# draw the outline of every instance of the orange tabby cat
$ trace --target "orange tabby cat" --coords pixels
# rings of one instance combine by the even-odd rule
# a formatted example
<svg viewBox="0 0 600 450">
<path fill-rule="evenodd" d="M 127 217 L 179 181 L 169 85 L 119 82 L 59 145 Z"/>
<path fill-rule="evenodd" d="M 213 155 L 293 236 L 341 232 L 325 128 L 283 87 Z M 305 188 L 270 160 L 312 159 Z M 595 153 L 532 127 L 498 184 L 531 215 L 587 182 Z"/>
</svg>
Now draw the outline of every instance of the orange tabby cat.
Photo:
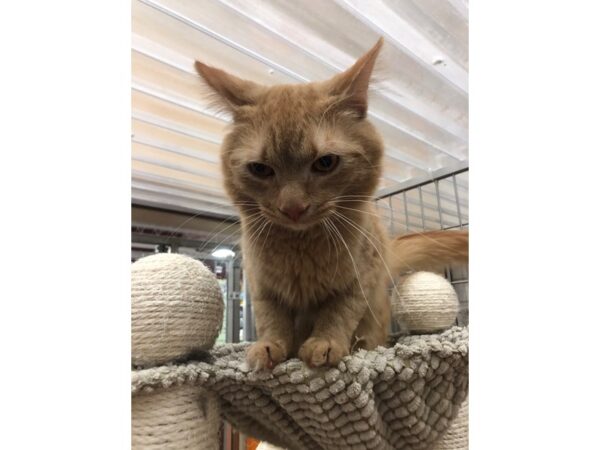
<svg viewBox="0 0 600 450">
<path fill-rule="evenodd" d="M 468 235 L 463 232 L 441 232 L 404 236 L 391 241 L 385 234 L 371 200 L 382 171 L 383 143 L 377 131 L 367 119 L 367 92 L 374 63 L 383 43 L 382 39 L 348 70 L 324 82 L 267 87 L 235 77 L 221 70 L 196 62 L 198 72 L 233 116 L 233 124 L 222 145 L 221 156 L 225 187 L 240 212 L 244 263 L 255 313 L 258 340 L 248 349 L 247 362 L 255 369 L 269 368 L 295 354 L 311 366 L 335 365 L 356 346 L 369 349 L 385 343 L 391 317 L 388 290 L 392 276 L 406 270 L 427 268 L 467 259 Z"/>
</svg>

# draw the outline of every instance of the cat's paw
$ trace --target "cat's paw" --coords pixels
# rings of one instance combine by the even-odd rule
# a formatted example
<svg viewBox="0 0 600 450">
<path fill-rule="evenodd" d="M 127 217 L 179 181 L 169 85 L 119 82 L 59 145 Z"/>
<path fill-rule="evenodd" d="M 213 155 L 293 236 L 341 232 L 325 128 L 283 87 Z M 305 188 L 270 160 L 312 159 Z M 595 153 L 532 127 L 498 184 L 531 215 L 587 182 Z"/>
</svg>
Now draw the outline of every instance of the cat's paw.
<svg viewBox="0 0 600 450">
<path fill-rule="evenodd" d="M 339 363 L 341 359 L 349 353 L 347 348 L 346 348 L 334 340 L 315 337 L 311 337 L 302 345 L 298 353 L 299 358 L 303 360 L 308 365 L 312 367 L 318 367 L 324 365 L 335 366 Z"/>
<path fill-rule="evenodd" d="M 256 371 L 266 369 L 271 370 L 279 363 L 284 361 L 286 357 L 286 352 L 282 346 L 272 341 L 264 340 L 253 343 L 248 350 L 246 356 L 246 360 L 250 368 Z"/>
</svg>

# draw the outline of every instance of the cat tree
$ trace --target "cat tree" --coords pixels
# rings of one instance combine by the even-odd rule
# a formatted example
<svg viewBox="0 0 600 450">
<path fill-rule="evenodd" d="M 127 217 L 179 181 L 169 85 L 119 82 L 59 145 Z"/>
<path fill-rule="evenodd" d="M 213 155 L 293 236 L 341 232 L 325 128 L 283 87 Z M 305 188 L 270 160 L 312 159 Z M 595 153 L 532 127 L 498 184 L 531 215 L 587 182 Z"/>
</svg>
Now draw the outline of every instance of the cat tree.
<svg viewBox="0 0 600 450">
<path fill-rule="evenodd" d="M 344 358 L 336 368 L 311 369 L 296 358 L 277 365 L 272 372 L 252 372 L 243 359 L 249 343 L 213 346 L 222 322 L 223 304 L 220 291 L 213 274 L 199 262 L 181 255 L 161 254 L 143 258 L 132 265 L 132 448 L 137 449 L 219 449 L 218 434 L 220 419 L 224 418 L 245 433 L 290 450 L 365 449 L 467 449 L 466 425 L 468 374 L 468 332 L 467 328 L 453 327 L 439 333 L 404 337 L 388 348 L 380 347 L 371 351 L 361 350 Z M 442 308 L 447 324 L 454 302 L 435 275 L 412 274 L 403 284 L 394 302 L 395 311 L 410 315 L 415 296 L 423 296 L 426 289 L 431 291 L 427 308 L 433 314 Z M 430 331 L 430 318 L 417 323 L 421 331 Z M 435 330 L 444 327 L 436 320 Z M 425 318 L 430 317 L 420 309 L 419 314 Z"/>
</svg>

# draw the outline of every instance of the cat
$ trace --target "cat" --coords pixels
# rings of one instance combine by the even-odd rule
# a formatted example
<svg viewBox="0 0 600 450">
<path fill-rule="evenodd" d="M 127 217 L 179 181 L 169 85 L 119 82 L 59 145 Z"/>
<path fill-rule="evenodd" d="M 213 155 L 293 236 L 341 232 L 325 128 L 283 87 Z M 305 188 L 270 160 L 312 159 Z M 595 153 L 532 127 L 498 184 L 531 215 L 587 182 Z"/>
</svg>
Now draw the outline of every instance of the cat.
<svg viewBox="0 0 600 450">
<path fill-rule="evenodd" d="M 215 96 L 219 105 L 232 113 L 233 123 L 222 144 L 221 159 L 225 189 L 239 211 L 241 221 L 243 258 L 255 317 L 258 340 L 249 347 L 246 357 L 248 365 L 255 370 L 271 369 L 277 364 L 296 355 L 310 366 L 336 365 L 355 348 L 371 349 L 386 342 L 391 319 L 389 292 L 392 277 L 408 270 L 420 270 L 468 259 L 468 232 L 431 232 L 388 238 L 375 212 L 372 199 L 382 172 L 383 142 L 374 126 L 367 120 L 368 88 L 374 65 L 383 43 L 382 38 L 349 69 L 326 81 L 295 85 L 262 86 L 196 60 L 195 68 Z"/>
</svg>

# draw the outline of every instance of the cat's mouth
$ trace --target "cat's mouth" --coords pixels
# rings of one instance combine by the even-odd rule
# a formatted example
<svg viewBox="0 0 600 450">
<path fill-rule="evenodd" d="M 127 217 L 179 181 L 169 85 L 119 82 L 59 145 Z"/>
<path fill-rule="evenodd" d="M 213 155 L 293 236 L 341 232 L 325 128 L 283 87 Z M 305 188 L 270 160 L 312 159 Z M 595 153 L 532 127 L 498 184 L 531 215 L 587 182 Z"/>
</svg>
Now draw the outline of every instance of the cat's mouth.
<svg viewBox="0 0 600 450">
<path fill-rule="evenodd" d="M 321 223 L 324 219 L 330 215 L 330 207 L 324 207 L 318 208 L 306 215 L 304 215 L 295 220 L 283 214 L 273 212 L 266 208 L 260 208 L 266 218 L 275 224 L 283 227 L 297 231 L 303 231 Z"/>
</svg>

